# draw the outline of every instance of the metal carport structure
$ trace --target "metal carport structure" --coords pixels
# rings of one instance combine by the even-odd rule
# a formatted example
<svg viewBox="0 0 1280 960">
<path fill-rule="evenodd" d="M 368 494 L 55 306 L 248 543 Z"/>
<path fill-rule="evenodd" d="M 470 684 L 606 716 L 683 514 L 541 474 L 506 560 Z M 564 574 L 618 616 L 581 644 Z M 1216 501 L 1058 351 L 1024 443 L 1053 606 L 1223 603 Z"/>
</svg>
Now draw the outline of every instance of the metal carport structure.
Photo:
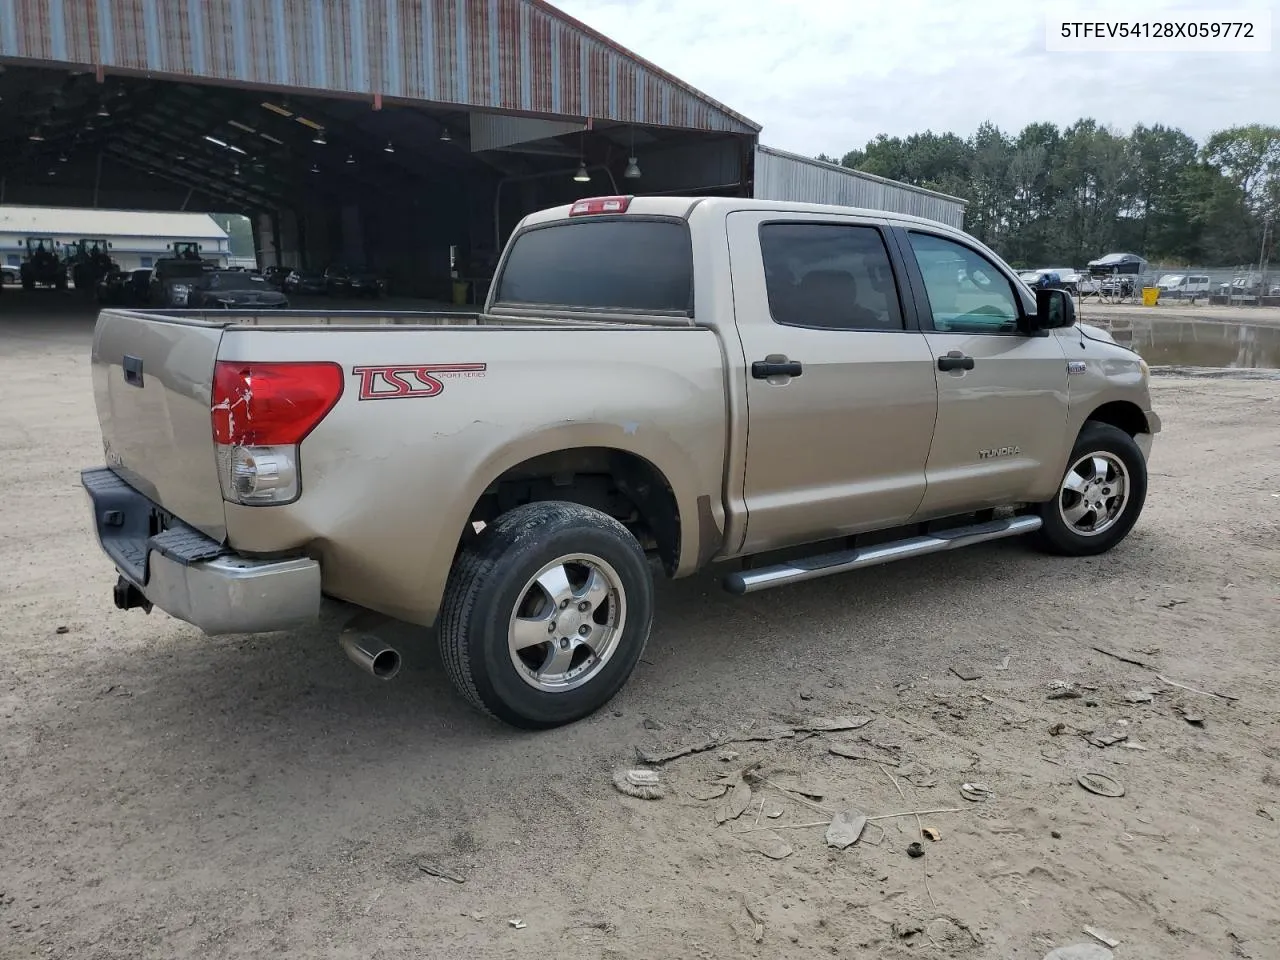
<svg viewBox="0 0 1280 960">
<path fill-rule="evenodd" d="M 748 194 L 759 126 L 539 0 L 0 0 L 0 202 L 62 206 L 241 211 L 253 217 L 261 262 L 318 267 L 332 260 L 366 263 L 389 274 L 394 290 L 426 296 L 446 296 L 453 252 L 461 272 L 483 275 L 512 225 L 528 210 L 604 192 Z M 590 180 L 574 179 L 587 166 Z"/>
</svg>

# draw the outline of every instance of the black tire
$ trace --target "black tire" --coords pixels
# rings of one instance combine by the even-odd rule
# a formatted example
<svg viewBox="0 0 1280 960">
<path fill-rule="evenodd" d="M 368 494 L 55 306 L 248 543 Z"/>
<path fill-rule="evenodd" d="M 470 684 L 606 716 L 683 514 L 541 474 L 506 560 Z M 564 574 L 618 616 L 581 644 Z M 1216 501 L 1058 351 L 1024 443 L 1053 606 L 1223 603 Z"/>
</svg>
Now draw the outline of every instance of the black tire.
<svg viewBox="0 0 1280 960">
<path fill-rule="evenodd" d="M 1088 421 L 1080 431 L 1063 474 L 1063 480 L 1053 498 L 1036 506 L 1043 523 L 1038 537 L 1041 547 L 1049 552 L 1066 556 L 1093 556 L 1109 551 L 1127 536 L 1137 521 L 1144 506 L 1148 483 L 1147 465 L 1141 450 L 1129 434 L 1112 425 Z M 1116 517 L 1109 527 L 1094 535 L 1082 534 L 1067 522 L 1060 507 L 1065 482 L 1074 465 L 1094 454 L 1102 454 L 1118 459 L 1123 465 L 1128 477 L 1125 498 Z M 1110 488 L 1102 487 L 1100 492 L 1105 496 Z"/>
<path fill-rule="evenodd" d="M 637 539 L 620 523 L 602 512 L 569 502 L 552 501 L 527 504 L 502 515 L 459 555 L 446 587 L 438 627 L 441 655 L 452 682 L 472 705 L 506 723 L 524 729 L 549 729 L 584 718 L 611 700 L 628 679 L 643 652 L 653 621 L 653 584 L 651 568 Z M 542 568 L 560 558 L 582 553 L 605 561 L 617 575 L 619 592 L 625 603 L 625 618 L 611 653 L 588 681 L 573 689 L 549 692 L 527 682 L 514 664 L 508 645 L 509 625 L 528 583 Z"/>
</svg>

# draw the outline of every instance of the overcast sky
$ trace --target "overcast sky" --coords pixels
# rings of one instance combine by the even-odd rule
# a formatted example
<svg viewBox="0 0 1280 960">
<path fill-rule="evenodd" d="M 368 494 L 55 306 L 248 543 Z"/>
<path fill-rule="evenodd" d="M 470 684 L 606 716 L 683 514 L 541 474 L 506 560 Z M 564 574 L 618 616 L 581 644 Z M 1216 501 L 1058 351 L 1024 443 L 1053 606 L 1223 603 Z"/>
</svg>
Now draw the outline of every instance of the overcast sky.
<svg viewBox="0 0 1280 960">
<path fill-rule="evenodd" d="M 1085 115 L 1126 130 L 1138 122 L 1175 125 L 1200 140 L 1219 128 L 1254 122 L 1280 123 L 1280 0 L 1128 0 L 1106 3 L 1078 0 L 1065 7 L 1133 20 L 1171 10 L 1270 9 L 1273 35 L 1271 53 L 1050 53 L 1045 50 L 1045 6 L 1037 0 L 551 0 L 562 10 L 763 126 L 762 143 L 800 153 L 840 155 L 881 133 L 904 135 L 929 129 L 969 134 L 986 119 L 1011 132 L 1040 119 L 1066 125 Z"/>
</svg>

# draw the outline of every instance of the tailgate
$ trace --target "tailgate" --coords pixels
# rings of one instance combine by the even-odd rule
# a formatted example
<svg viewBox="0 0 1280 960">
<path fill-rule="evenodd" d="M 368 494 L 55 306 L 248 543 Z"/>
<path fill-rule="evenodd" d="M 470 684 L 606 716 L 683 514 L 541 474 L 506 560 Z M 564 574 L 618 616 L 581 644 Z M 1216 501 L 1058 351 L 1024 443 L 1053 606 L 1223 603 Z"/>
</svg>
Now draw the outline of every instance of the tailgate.
<svg viewBox="0 0 1280 960">
<path fill-rule="evenodd" d="M 219 541 L 225 538 L 225 515 L 217 469 L 210 410 L 212 378 L 223 327 L 205 322 L 119 310 L 102 310 L 95 329 L 92 356 L 93 386 L 107 464 L 128 483 L 170 513 Z"/>
</svg>

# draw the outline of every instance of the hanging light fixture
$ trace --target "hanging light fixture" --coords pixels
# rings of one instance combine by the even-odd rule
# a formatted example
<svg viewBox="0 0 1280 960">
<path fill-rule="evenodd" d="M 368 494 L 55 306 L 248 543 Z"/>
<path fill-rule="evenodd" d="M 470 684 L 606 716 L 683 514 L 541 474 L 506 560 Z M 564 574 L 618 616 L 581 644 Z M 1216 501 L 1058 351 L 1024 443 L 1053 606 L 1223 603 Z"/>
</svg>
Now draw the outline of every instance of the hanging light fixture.
<svg viewBox="0 0 1280 960">
<path fill-rule="evenodd" d="M 39 128 L 37 126 L 29 135 L 29 140 L 35 142 L 43 142 L 45 138 L 43 136 Z"/>
<path fill-rule="evenodd" d="M 110 113 L 105 104 L 100 104 L 95 115 L 101 118 L 106 118 L 110 116 Z"/>
<path fill-rule="evenodd" d="M 317 164 L 313 163 L 309 171 L 313 174 L 317 174 L 320 172 Z"/>
<path fill-rule="evenodd" d="M 442 127 L 441 133 L 439 139 L 442 142 L 452 142 L 452 137 L 447 127 Z"/>
<path fill-rule="evenodd" d="M 623 174 L 625 179 L 637 179 L 641 177 L 641 172 L 635 154 L 634 135 L 635 129 L 633 125 L 631 128 L 631 147 L 630 154 L 627 165 Z"/>
<path fill-rule="evenodd" d="M 347 164 L 353 164 L 356 162 L 353 155 L 349 154 L 344 162 Z"/>
<path fill-rule="evenodd" d="M 580 162 L 579 167 L 572 179 L 577 182 L 589 182 L 591 177 L 584 162 Z"/>
<path fill-rule="evenodd" d="M 59 163 L 65 163 L 69 161 L 65 153 L 61 153 L 58 158 Z"/>
<path fill-rule="evenodd" d="M 312 139 L 312 142 L 318 145 L 326 145 L 327 141 L 326 141 L 323 128 L 318 128 L 315 133 Z"/>
<path fill-rule="evenodd" d="M 395 151 L 394 147 L 391 141 L 389 140 L 384 148 L 384 152 L 390 153 L 394 153 Z"/>
</svg>

